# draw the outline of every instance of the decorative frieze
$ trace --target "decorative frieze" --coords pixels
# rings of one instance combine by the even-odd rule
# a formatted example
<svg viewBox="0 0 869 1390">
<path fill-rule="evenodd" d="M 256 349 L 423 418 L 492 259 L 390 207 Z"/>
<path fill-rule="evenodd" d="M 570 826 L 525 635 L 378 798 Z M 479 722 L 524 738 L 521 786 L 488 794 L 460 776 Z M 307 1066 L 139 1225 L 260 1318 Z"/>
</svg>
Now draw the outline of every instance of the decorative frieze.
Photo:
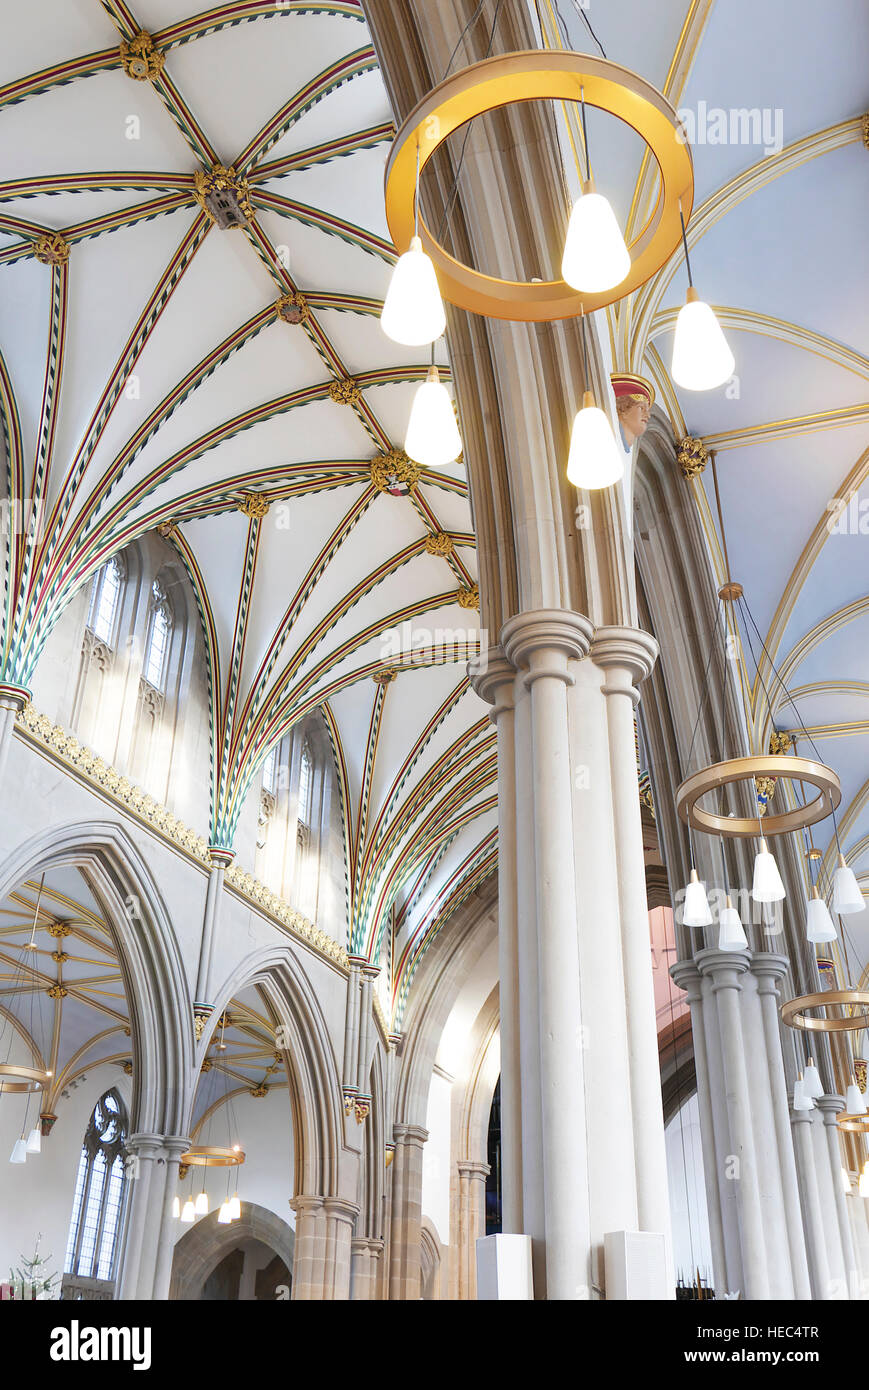
<svg viewBox="0 0 869 1390">
<path fill-rule="evenodd" d="M 213 862 L 207 840 L 187 827 L 164 806 L 120 774 L 45 715 L 39 714 L 29 702 L 16 716 L 16 724 L 26 737 L 49 750 L 60 763 L 70 768 L 158 832 L 167 840 L 197 862 L 209 868 Z M 225 871 L 225 884 L 248 899 L 306 945 L 343 969 L 348 969 L 348 957 L 344 948 L 254 877 L 231 863 Z M 70 929 L 61 923 L 47 929 L 55 936 L 67 935 Z M 196 1038 L 201 1038 L 206 1019 L 196 1016 Z"/>
</svg>

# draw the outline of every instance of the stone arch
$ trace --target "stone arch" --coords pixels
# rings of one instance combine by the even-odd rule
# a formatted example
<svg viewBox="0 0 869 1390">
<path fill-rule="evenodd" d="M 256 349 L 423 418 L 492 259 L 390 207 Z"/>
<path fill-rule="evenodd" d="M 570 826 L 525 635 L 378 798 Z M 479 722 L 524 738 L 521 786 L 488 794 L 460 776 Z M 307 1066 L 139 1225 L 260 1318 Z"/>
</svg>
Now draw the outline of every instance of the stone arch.
<svg viewBox="0 0 869 1390">
<path fill-rule="evenodd" d="M 59 866 L 77 867 L 100 906 L 117 947 L 130 1014 L 134 1082 L 130 1110 L 131 1132 L 180 1136 L 189 1110 L 194 1049 L 191 1000 L 183 962 L 167 908 L 148 864 L 126 827 L 118 822 L 90 821 L 52 828 L 13 850 L 0 867 L 0 895 L 5 896 L 25 879 L 47 868 Z"/>
<path fill-rule="evenodd" d="M 205 1280 L 225 1256 L 243 1240 L 254 1239 L 269 1247 L 292 1272 L 295 1236 L 291 1227 L 273 1212 L 256 1204 L 245 1202 L 239 1219 L 227 1225 L 219 1225 L 216 1211 L 198 1221 L 175 1245 L 169 1299 L 174 1300 L 196 1299 Z"/>
<path fill-rule="evenodd" d="M 425 1301 L 438 1301 L 441 1297 L 441 1248 L 436 1231 L 428 1218 L 424 1218 L 421 1229 L 420 1252 L 421 1276 L 421 1299 Z"/>
<path fill-rule="evenodd" d="M 276 1026 L 284 1026 L 289 1044 L 284 1050 L 287 1060 L 294 1143 L 294 1194 L 338 1195 L 343 1131 L 343 1112 L 339 1074 L 332 1040 L 315 991 L 295 953 L 286 946 L 278 945 L 261 950 L 241 961 L 216 994 L 210 1029 L 205 1030 L 199 1045 L 198 1063 L 204 1058 L 214 1026 L 234 995 L 251 986 L 261 986 L 275 1014 Z"/>
<path fill-rule="evenodd" d="M 497 936 L 497 878 L 493 874 L 444 925 L 423 957 L 416 977 L 401 1048 L 401 1069 L 397 1084 L 394 1119 L 396 1123 L 424 1125 L 432 1070 L 444 1026 L 470 968 Z"/>
</svg>

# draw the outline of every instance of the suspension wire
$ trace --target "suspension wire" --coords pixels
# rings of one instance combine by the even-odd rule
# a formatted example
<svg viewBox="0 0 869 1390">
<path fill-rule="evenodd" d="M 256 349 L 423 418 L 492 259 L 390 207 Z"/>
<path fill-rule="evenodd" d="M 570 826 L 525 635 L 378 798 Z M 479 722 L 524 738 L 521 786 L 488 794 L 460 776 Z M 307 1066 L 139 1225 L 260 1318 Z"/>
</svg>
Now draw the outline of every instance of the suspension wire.
<svg viewBox="0 0 869 1390">
<path fill-rule="evenodd" d="M 440 242 L 443 235 L 457 195 L 459 178 L 461 174 L 467 145 L 471 130 L 471 123 L 468 122 L 462 144 L 458 161 L 452 183 L 452 187 L 443 211 L 436 240 Z M 495 32 L 503 0 L 497 0 L 484 59 L 489 57 L 491 53 Z"/>
<path fill-rule="evenodd" d="M 441 80 L 444 81 L 449 74 L 461 44 L 471 28 L 476 24 L 484 8 L 485 0 L 479 0 L 477 7 L 469 20 L 468 20 L 460 34 L 449 60 Z"/>
</svg>

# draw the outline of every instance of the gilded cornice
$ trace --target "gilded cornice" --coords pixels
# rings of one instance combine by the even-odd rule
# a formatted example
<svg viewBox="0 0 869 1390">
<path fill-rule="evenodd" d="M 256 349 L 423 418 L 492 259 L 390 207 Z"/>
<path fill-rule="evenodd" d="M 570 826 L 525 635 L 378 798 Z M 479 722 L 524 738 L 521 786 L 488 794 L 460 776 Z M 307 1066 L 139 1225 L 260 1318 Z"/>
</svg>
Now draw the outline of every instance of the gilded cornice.
<svg viewBox="0 0 869 1390">
<path fill-rule="evenodd" d="M 62 766 L 75 774 L 158 834 L 187 857 L 205 868 L 212 868 L 207 840 L 188 827 L 149 794 L 133 784 L 77 739 L 28 703 L 16 717 L 17 728 L 27 740 L 37 745 Z M 224 883 L 287 930 L 297 939 L 340 968 L 349 969 L 347 953 L 338 943 L 253 876 L 232 863 L 225 871 Z"/>
</svg>

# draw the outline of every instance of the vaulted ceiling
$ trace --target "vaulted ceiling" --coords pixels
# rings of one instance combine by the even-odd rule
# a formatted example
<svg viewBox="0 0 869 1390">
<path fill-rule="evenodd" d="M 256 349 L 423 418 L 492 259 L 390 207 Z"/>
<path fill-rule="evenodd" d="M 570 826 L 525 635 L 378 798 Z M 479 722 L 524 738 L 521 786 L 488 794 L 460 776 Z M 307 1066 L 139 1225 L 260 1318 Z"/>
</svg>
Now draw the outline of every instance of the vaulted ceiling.
<svg viewBox="0 0 869 1390">
<path fill-rule="evenodd" d="M 351 949 L 375 952 L 394 908 L 406 984 L 414 957 L 438 912 L 492 856 L 494 767 L 484 706 L 469 689 L 464 666 L 480 645 L 474 540 L 462 460 L 438 472 L 417 469 L 400 452 L 413 392 L 428 367 L 427 354 L 393 345 L 379 327 L 379 313 L 394 257 L 385 225 L 382 186 L 392 118 L 359 3 L 236 2 L 191 15 L 182 0 L 54 0 L 6 26 L 0 66 L 0 398 L 6 427 L 9 496 L 36 500 L 38 525 L 11 539 L 3 678 L 27 686 L 52 622 L 111 552 L 158 527 L 183 559 L 199 604 L 207 650 L 212 729 L 210 842 L 231 847 L 243 799 L 269 748 L 300 718 L 320 707 L 332 738 L 347 836 L 347 901 Z M 224 229 L 212 195 L 228 200 L 237 224 Z"/>
<path fill-rule="evenodd" d="M 766 751 L 772 728 L 798 733 L 797 751 L 833 766 L 842 781 L 839 836 L 847 859 L 869 892 L 869 568 L 865 557 L 869 532 L 869 325 L 860 274 L 863 215 L 869 203 L 869 90 L 864 59 L 869 45 L 869 14 L 859 0 L 820 7 L 808 3 L 699 0 L 650 9 L 634 0 L 589 7 L 538 0 L 546 43 L 599 54 L 636 70 L 666 94 L 692 137 L 696 197 L 687 235 L 696 285 L 716 310 L 736 359 L 736 378 L 716 391 L 696 393 L 676 388 L 669 374 L 675 320 L 687 286 L 681 251 L 641 290 L 609 311 L 600 326 L 615 366 L 651 377 L 677 439 L 697 436 L 716 457 L 732 577 L 741 582 L 758 630 L 744 640 L 748 723 L 755 752 Z M 649 209 L 655 181 L 632 134 L 598 113 L 588 113 L 597 185 L 610 196 L 622 224 L 635 232 Z M 692 484 L 720 582 L 726 578 L 710 466 Z M 852 955 L 869 960 L 869 916 L 865 912 L 845 922 Z M 835 865 L 837 846 L 831 820 L 814 828 L 815 843 L 824 853 L 822 885 Z M 853 499 L 839 521 L 836 500 Z M 576 186 L 577 172 L 568 152 L 568 172 Z M 788 688 L 776 683 L 772 662 Z"/>
</svg>

